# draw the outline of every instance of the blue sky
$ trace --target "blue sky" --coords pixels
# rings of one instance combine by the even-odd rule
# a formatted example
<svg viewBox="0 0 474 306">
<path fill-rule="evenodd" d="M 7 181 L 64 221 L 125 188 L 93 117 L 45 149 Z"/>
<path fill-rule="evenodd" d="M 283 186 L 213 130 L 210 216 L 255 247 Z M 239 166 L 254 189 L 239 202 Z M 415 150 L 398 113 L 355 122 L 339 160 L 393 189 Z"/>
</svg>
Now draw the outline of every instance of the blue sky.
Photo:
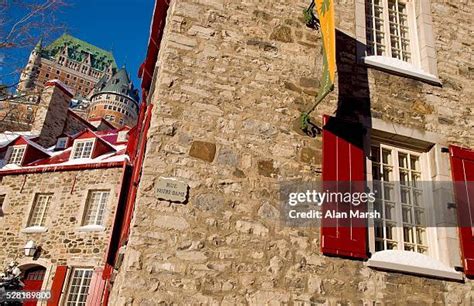
<svg viewBox="0 0 474 306">
<path fill-rule="evenodd" d="M 135 86 L 139 88 L 139 80 L 137 76 L 138 68 L 145 58 L 154 3 L 154 0 L 71 0 L 68 7 L 64 8 L 58 16 L 58 21 L 64 24 L 68 28 L 68 33 L 74 36 L 104 49 L 112 51 L 119 67 L 126 65 L 128 71 L 131 75 Z M 27 53 L 23 60 L 25 64 L 30 50 L 21 52 Z M 19 77 L 15 75 L 15 80 Z"/>
</svg>

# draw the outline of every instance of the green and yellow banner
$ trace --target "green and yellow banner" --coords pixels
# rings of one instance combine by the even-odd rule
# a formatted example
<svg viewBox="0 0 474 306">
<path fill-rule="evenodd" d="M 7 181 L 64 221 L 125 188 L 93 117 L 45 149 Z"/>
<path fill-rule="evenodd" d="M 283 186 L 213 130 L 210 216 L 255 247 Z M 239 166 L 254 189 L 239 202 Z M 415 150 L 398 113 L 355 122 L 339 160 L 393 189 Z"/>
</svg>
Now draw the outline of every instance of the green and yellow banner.
<svg viewBox="0 0 474 306">
<path fill-rule="evenodd" d="M 334 7 L 333 0 L 315 0 L 316 4 L 316 8 L 320 23 L 320 27 L 323 43 L 323 72 L 320 89 L 316 101 L 318 104 L 334 87 L 334 82 L 336 66 L 335 26 L 334 17 Z"/>
<path fill-rule="evenodd" d="M 314 104 L 307 112 L 303 113 L 302 120 L 302 127 L 305 128 L 309 119 L 309 115 L 315 108 L 334 88 L 334 83 L 336 67 L 336 51 L 334 11 L 334 0 L 313 0 L 309 8 L 310 13 L 313 17 L 312 10 L 315 9 L 319 20 L 320 27 L 323 43 L 323 70 L 320 88 Z M 305 18 L 308 12 L 305 10 Z M 308 20 L 308 25 L 312 22 Z"/>
</svg>

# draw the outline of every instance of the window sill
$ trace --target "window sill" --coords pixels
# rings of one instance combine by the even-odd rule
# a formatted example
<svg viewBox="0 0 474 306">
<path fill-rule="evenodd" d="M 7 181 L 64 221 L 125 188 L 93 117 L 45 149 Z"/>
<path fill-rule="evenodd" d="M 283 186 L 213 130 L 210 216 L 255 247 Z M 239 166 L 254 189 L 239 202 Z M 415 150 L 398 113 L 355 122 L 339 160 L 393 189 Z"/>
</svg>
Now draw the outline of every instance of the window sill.
<svg viewBox="0 0 474 306">
<path fill-rule="evenodd" d="M 367 266 L 373 268 L 377 268 L 390 271 L 401 272 L 446 279 L 456 280 L 458 281 L 463 280 L 463 274 L 454 270 L 454 269 L 447 266 L 435 259 L 425 255 L 413 252 L 394 250 L 388 250 L 375 253 L 367 262 Z"/>
<path fill-rule="evenodd" d="M 87 225 L 85 226 L 84 226 L 77 228 L 77 231 L 82 232 L 101 232 L 105 231 L 105 227 L 100 225 Z"/>
<path fill-rule="evenodd" d="M 48 231 L 48 228 L 41 226 L 30 226 L 32 227 L 23 228 L 25 229 L 21 230 L 22 233 L 43 233 Z"/>
<path fill-rule="evenodd" d="M 368 66 L 381 69 L 386 71 L 393 72 L 400 75 L 405 76 L 411 77 L 419 80 L 427 82 L 431 84 L 441 86 L 442 84 L 440 80 L 436 76 L 426 72 L 419 68 L 411 64 L 397 59 L 384 56 L 367 56 L 363 58 L 363 62 Z"/>
</svg>

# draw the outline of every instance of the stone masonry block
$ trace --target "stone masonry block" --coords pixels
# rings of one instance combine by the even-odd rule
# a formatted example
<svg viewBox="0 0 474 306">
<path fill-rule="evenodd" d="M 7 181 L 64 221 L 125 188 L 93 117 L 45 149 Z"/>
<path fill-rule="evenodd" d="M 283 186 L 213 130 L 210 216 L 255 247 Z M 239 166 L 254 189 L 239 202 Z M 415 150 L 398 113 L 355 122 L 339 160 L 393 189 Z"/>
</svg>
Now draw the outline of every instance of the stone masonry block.
<svg viewBox="0 0 474 306">
<path fill-rule="evenodd" d="M 199 141 L 194 141 L 191 146 L 191 148 L 189 154 L 191 156 L 208 162 L 212 162 L 214 159 L 216 152 L 216 146 L 214 143 Z"/>
</svg>

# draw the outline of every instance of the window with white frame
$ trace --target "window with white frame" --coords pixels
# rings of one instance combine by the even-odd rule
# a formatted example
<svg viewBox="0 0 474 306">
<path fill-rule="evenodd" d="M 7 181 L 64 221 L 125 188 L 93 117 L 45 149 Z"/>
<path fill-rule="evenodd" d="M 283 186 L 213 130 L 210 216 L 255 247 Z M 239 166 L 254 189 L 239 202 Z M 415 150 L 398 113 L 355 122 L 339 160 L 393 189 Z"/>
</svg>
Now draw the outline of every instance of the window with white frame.
<svg viewBox="0 0 474 306">
<path fill-rule="evenodd" d="M 62 138 L 58 138 L 56 146 L 57 149 L 65 149 L 66 147 L 68 138 L 66 137 L 60 137 Z"/>
<path fill-rule="evenodd" d="M 36 194 L 31 212 L 28 222 L 27 226 L 30 227 L 36 226 L 41 227 L 45 226 L 46 222 L 47 213 L 52 200 L 53 194 Z"/>
<path fill-rule="evenodd" d="M 438 78 L 435 42 L 433 30 L 433 24 L 431 15 L 430 0 L 366 0 L 364 1 L 356 1 L 356 32 L 357 40 L 366 43 L 357 45 L 358 58 L 363 59 L 364 63 L 372 67 L 379 68 L 436 84 L 441 84 Z"/>
<path fill-rule="evenodd" d="M 75 140 L 71 159 L 90 158 L 91 158 L 94 141 L 93 139 L 89 140 Z"/>
<path fill-rule="evenodd" d="M 382 144 L 372 146 L 371 155 L 371 173 L 373 188 L 376 195 L 376 200 L 373 204 L 373 209 L 381 213 L 381 218 L 376 220 L 373 229 L 373 241 L 372 247 L 375 252 L 386 250 L 397 250 L 412 251 L 428 255 L 430 246 L 427 239 L 426 216 L 426 190 L 421 181 L 426 174 L 425 158 L 424 154 Z"/>
<path fill-rule="evenodd" d="M 366 12 L 367 54 L 374 55 L 387 56 L 409 62 L 412 60 L 412 50 L 410 36 L 414 36 L 409 32 L 414 30 L 410 27 L 412 11 L 412 1 L 398 0 L 367 0 L 366 5 Z"/>
<path fill-rule="evenodd" d="M 93 269 L 89 268 L 74 268 L 69 281 L 68 292 L 65 305 L 70 306 L 81 306 L 86 305 L 88 293 L 93 273 Z"/>
<path fill-rule="evenodd" d="M 89 192 L 87 199 L 83 221 L 83 226 L 92 225 L 103 225 L 105 213 L 107 202 L 110 192 L 109 190 L 94 190 Z"/>
<path fill-rule="evenodd" d="M 15 146 L 11 148 L 7 162 L 7 164 L 12 164 L 21 165 L 21 163 L 23 159 L 26 148 L 26 146 Z"/>
</svg>

